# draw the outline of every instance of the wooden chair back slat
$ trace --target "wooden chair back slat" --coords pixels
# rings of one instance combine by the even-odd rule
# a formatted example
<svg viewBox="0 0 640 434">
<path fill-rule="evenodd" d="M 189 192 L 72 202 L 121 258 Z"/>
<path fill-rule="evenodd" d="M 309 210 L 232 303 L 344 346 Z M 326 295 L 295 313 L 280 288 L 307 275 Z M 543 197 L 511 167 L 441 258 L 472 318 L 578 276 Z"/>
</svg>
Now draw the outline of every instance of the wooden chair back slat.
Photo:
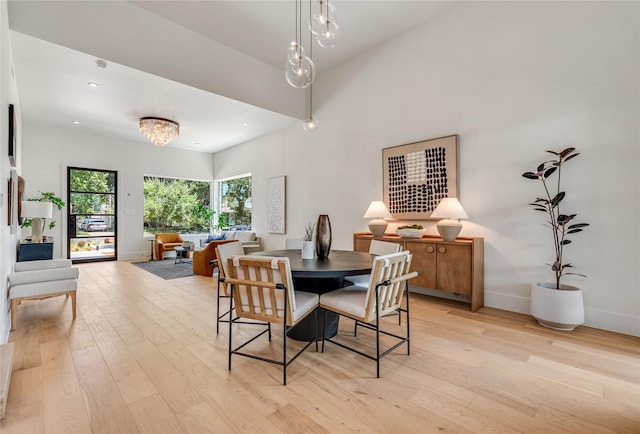
<svg viewBox="0 0 640 434">
<path fill-rule="evenodd" d="M 229 274 L 225 282 L 233 286 L 232 292 L 236 314 L 240 317 L 279 324 L 283 324 L 286 309 L 287 325 L 291 325 L 295 306 L 295 297 L 288 258 L 280 257 L 268 257 L 246 256 L 232 256 L 227 259 Z M 284 289 L 276 288 L 277 284 L 282 284 Z M 287 302 L 285 306 L 285 291 Z"/>
<path fill-rule="evenodd" d="M 387 281 L 391 281 L 391 285 L 383 285 L 378 288 L 378 314 L 382 316 L 395 312 L 401 307 L 404 294 L 404 286 L 407 280 L 416 276 L 418 274 L 409 272 L 412 258 L 412 254 L 408 251 L 398 253 L 378 256 L 374 260 L 373 268 L 369 287 L 366 300 L 366 322 L 375 319 L 376 311 L 376 288 L 378 284 Z"/>
<path fill-rule="evenodd" d="M 216 247 L 216 253 L 218 264 L 218 273 L 220 279 L 228 276 L 228 268 L 227 261 L 229 257 L 236 255 L 243 255 L 244 251 L 240 241 L 235 241 L 230 243 L 220 244 Z M 220 287 L 225 297 L 226 296 L 230 296 L 230 290 L 227 284 L 224 281 L 220 283 Z"/>
</svg>

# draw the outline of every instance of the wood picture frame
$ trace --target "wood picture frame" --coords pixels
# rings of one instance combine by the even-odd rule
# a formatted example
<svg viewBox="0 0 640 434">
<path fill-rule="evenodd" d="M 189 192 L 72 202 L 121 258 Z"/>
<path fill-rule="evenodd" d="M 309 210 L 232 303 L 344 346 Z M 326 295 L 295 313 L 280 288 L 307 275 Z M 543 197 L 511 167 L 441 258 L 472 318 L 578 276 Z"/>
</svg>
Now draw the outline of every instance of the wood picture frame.
<svg viewBox="0 0 640 434">
<path fill-rule="evenodd" d="M 443 137 L 382 149 L 383 171 L 383 199 L 393 217 L 400 220 L 428 219 L 443 197 L 458 197 L 458 161 L 457 157 L 458 139 L 457 134 Z"/>
<path fill-rule="evenodd" d="M 17 138 L 17 124 L 16 119 L 15 108 L 13 104 L 9 104 L 8 117 L 8 156 L 12 167 L 16 167 Z"/>
<path fill-rule="evenodd" d="M 268 179 L 267 190 L 267 229 L 268 233 L 282 234 L 286 234 L 286 221 L 285 217 L 286 207 L 286 176 L 276 176 Z"/>
</svg>

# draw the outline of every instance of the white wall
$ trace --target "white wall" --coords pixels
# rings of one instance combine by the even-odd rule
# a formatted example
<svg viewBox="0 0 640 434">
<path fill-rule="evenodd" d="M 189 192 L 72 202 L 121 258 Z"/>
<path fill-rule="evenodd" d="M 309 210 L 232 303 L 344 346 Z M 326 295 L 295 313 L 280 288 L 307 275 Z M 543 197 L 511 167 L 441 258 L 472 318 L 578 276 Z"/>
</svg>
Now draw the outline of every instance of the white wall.
<svg viewBox="0 0 640 434">
<path fill-rule="evenodd" d="M 8 311 L 9 309 L 7 285 L 7 277 L 16 259 L 16 247 L 19 236 L 11 234 L 8 224 L 8 180 L 10 176 L 11 167 L 8 157 L 8 104 L 15 104 L 18 132 L 21 128 L 20 108 L 15 81 L 12 74 L 12 66 L 13 60 L 8 22 L 7 2 L 2 1 L 0 5 L 0 181 L 0 250 L 0 303 L 0 344 L 7 342 L 10 328 Z M 18 146 L 21 139 L 17 134 Z M 20 163 L 18 158 L 18 174 Z"/>
<path fill-rule="evenodd" d="M 66 201 L 66 171 L 68 166 L 118 171 L 118 258 L 124 260 L 150 256 L 150 243 L 143 238 L 143 208 L 144 204 L 143 175 L 151 175 L 212 181 L 212 154 L 157 147 L 150 143 L 132 142 L 87 134 L 77 129 L 58 129 L 24 123 L 23 152 L 26 156 L 23 165 L 23 176 L 25 180 L 25 198 L 40 196 L 39 191 L 53 191 Z M 53 231 L 46 229 L 45 234 L 54 236 L 54 257 L 66 257 L 66 243 L 62 230 L 66 225 L 66 208 L 60 212 L 54 211 L 54 218 L 57 223 Z M 134 214 L 126 214 L 124 210 L 132 210 Z"/>
<path fill-rule="evenodd" d="M 221 152 L 215 155 L 215 177 L 220 178 L 250 171 L 253 176 L 253 224 L 268 249 L 284 247 L 284 237 L 301 236 L 306 222 L 315 220 L 320 212 L 329 214 L 333 225 L 333 249 L 352 249 L 352 232 L 367 230 L 366 220 L 361 218 L 370 201 L 382 199 L 381 148 L 452 134 L 459 134 L 459 199 L 471 218 L 464 222 L 463 235 L 485 237 L 485 293 L 487 306 L 527 313 L 530 283 L 554 277 L 545 264 L 553 259 L 553 244 L 541 213 L 534 213 L 527 204 L 542 194 L 540 185 L 520 177 L 546 158 L 545 150 L 575 146 L 582 154 L 566 166 L 562 181 L 567 194 L 565 211 L 579 213 L 579 220 L 592 224 L 584 233 L 573 235 L 574 244 L 566 248 L 565 257 L 589 278 L 567 278 L 565 282 L 584 288 L 586 325 L 640 336 L 640 240 L 637 224 L 640 213 L 639 79 L 640 17 L 638 3 L 585 2 L 470 2 L 448 11 L 431 22 L 362 55 L 340 69 L 317 76 L 314 91 L 320 130 L 306 135 L 301 126 Z M 287 235 L 266 234 L 266 182 L 270 176 L 287 175 Z M 422 222 L 430 233 L 437 233 L 432 222 Z"/>
</svg>

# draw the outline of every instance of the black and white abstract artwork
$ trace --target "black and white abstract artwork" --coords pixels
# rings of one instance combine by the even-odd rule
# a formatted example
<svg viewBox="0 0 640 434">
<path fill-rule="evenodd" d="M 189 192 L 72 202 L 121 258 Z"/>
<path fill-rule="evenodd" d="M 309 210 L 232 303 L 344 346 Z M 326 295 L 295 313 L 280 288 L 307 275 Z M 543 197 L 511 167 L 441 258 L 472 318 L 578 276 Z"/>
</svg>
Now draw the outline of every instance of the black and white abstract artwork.
<svg viewBox="0 0 640 434">
<path fill-rule="evenodd" d="M 443 197 L 457 197 L 457 135 L 450 136 L 383 149 L 383 180 L 384 202 L 395 219 L 424 219 L 429 217 Z"/>
</svg>

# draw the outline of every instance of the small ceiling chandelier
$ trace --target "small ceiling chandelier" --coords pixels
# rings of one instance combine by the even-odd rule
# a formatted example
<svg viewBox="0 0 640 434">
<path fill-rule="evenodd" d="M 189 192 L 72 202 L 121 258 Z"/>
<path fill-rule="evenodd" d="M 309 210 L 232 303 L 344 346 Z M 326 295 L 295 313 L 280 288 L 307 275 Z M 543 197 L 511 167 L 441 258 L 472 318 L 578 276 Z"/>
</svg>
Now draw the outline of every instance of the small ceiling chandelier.
<svg viewBox="0 0 640 434">
<path fill-rule="evenodd" d="M 152 117 L 144 117 L 140 119 L 139 126 L 140 132 L 149 140 L 157 146 L 164 146 L 178 137 L 179 133 L 179 124 L 173 121 L 167 119 Z"/>
</svg>

